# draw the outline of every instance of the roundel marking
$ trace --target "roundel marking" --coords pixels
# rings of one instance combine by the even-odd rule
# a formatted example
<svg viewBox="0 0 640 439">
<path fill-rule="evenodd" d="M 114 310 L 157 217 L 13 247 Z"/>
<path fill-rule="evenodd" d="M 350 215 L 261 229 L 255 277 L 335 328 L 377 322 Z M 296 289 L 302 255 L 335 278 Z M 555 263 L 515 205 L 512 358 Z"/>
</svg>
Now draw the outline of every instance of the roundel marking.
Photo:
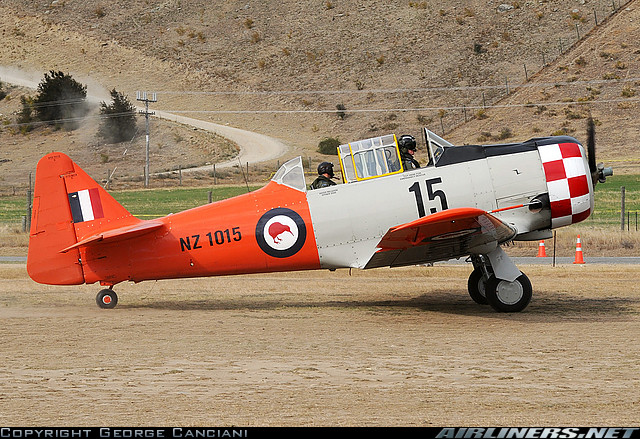
<svg viewBox="0 0 640 439">
<path fill-rule="evenodd" d="M 259 246 L 265 253 L 273 257 L 284 258 L 292 256 L 298 252 L 303 246 L 306 240 L 306 227 L 304 221 L 300 215 L 291 209 L 283 208 L 274 208 L 263 215 L 257 223 L 255 235 Z"/>
</svg>

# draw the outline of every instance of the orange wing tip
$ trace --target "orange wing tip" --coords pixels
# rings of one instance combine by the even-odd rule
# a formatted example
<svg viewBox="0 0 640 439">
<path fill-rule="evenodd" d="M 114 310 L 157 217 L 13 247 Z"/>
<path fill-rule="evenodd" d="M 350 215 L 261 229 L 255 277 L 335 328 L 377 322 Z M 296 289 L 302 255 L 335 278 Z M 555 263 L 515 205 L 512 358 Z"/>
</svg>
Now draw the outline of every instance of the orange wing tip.
<svg viewBox="0 0 640 439">
<path fill-rule="evenodd" d="M 127 226 L 106 231 L 86 238 L 60 251 L 60 253 L 65 253 L 73 249 L 85 246 L 89 246 L 100 242 L 104 243 L 111 242 L 115 242 L 132 238 L 157 230 L 164 226 L 164 222 L 154 221 L 145 221 L 131 226 Z"/>
</svg>

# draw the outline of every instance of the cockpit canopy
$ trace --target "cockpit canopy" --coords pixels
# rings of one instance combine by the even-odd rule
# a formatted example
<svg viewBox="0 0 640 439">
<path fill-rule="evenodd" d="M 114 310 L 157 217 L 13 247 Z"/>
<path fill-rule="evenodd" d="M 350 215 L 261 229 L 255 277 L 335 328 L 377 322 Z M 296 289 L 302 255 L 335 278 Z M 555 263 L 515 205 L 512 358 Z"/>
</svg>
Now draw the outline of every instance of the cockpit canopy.
<svg viewBox="0 0 640 439">
<path fill-rule="evenodd" d="M 350 183 L 399 173 L 404 171 L 396 135 L 391 134 L 339 145 L 338 152 L 344 183 Z M 423 132 L 429 158 L 428 166 L 435 165 L 441 156 L 445 148 L 453 145 L 424 127 Z"/>
<path fill-rule="evenodd" d="M 344 183 L 351 183 L 404 172 L 396 135 L 390 134 L 340 145 L 338 151 Z M 306 191 L 304 171 L 301 157 L 296 157 L 283 164 L 271 180 L 301 191 Z M 443 153 L 444 149 L 453 145 L 424 127 L 423 132 L 429 158 L 427 166 L 435 166 Z"/>
<path fill-rule="evenodd" d="M 343 179 L 347 182 L 359 181 L 402 172 L 402 166 L 396 136 L 393 134 L 367 139 L 341 145 L 338 148 L 338 153 L 342 170 Z"/>
</svg>

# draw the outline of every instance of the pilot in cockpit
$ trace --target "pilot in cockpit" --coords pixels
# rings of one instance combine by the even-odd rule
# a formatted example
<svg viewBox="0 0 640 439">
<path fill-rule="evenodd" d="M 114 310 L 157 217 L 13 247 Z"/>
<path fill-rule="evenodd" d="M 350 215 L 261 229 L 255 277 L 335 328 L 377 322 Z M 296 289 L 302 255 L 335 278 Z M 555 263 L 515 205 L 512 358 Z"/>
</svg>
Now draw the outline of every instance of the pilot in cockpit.
<svg viewBox="0 0 640 439">
<path fill-rule="evenodd" d="M 333 164 L 329 162 L 323 162 L 319 164 L 317 171 L 318 171 L 318 176 L 310 186 L 311 189 L 319 189 L 319 188 L 331 186 L 337 184 L 332 180 L 334 177 Z"/>
<path fill-rule="evenodd" d="M 414 158 L 415 153 L 417 149 L 416 142 L 414 137 L 410 135 L 402 135 L 398 140 L 398 145 L 401 155 L 403 167 L 405 171 L 420 168 L 419 162 Z"/>
</svg>

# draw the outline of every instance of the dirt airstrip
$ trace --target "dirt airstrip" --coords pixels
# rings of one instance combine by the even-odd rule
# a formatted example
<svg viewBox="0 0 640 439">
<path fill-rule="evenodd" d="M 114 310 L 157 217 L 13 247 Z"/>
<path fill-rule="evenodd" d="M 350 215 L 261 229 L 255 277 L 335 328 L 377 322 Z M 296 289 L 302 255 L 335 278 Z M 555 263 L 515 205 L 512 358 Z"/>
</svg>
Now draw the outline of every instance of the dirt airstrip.
<svg viewBox="0 0 640 439">
<path fill-rule="evenodd" d="M 470 300 L 465 289 L 470 267 L 449 265 L 368 271 L 304 272 L 117 285 L 121 303 L 113 310 L 99 310 L 93 301 L 99 286 L 55 287 L 38 285 L 29 280 L 23 264 L 1 264 L 0 271 L 0 424 L 18 426 L 419 426 L 479 425 L 490 426 L 638 425 L 640 418 L 640 268 L 636 266 L 577 265 L 520 267 L 532 280 L 535 298 L 523 314 L 499 314 Z"/>
</svg>

